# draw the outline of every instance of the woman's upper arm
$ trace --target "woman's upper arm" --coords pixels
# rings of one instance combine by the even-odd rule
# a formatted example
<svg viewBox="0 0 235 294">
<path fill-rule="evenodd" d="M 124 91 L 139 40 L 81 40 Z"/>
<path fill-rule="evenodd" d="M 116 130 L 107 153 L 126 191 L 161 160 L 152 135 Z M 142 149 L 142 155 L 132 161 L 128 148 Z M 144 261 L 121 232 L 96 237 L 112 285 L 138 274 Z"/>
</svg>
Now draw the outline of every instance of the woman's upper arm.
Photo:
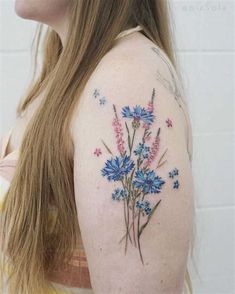
<svg viewBox="0 0 235 294">
<path fill-rule="evenodd" d="M 135 66 L 125 66 L 102 72 L 89 81 L 81 97 L 81 104 L 73 129 L 75 147 L 74 164 L 74 174 L 75 196 L 79 222 L 89 268 L 92 286 L 95 294 L 118 293 L 180 293 L 185 272 L 192 228 L 193 200 L 192 194 L 193 184 L 190 164 L 187 149 L 185 121 L 181 110 L 171 93 L 149 72 L 135 72 Z"/>
</svg>

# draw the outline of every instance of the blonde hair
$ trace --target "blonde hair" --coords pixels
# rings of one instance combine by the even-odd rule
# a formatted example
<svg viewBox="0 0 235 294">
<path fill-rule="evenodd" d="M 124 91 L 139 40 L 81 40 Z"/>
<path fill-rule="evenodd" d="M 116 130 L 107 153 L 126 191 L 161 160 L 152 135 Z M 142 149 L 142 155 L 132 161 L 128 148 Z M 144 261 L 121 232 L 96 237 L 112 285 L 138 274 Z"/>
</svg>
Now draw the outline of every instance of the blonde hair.
<svg viewBox="0 0 235 294">
<path fill-rule="evenodd" d="M 143 34 L 164 50 L 176 68 L 168 11 L 168 2 L 164 0 L 92 0 L 72 0 L 70 9 L 71 19 L 68 30 L 68 37 L 64 49 L 58 35 L 54 30 L 48 27 L 44 38 L 43 57 L 42 67 L 39 76 L 35 79 L 35 72 L 39 46 L 44 25 L 39 24 L 35 37 L 36 47 L 33 79 L 27 92 L 16 110 L 20 117 L 34 99 L 45 90 L 43 100 L 27 126 L 19 152 L 19 158 L 13 178 L 3 204 L 4 218 L 2 224 L 2 249 L 6 253 L 3 259 L 2 268 L 8 266 L 9 278 L 8 294 L 43 294 L 48 287 L 47 274 L 54 269 L 70 259 L 80 237 L 80 230 L 77 215 L 74 193 L 73 172 L 73 145 L 69 130 L 74 110 L 78 107 L 80 94 L 92 73 L 104 55 L 111 49 L 115 42 L 115 37 L 123 30 L 138 25 L 143 28 Z M 55 205 L 58 210 L 57 218 L 53 232 L 47 232 L 48 210 L 51 204 Z M 192 294 L 191 280 L 187 269 L 185 277 L 188 292 Z"/>
</svg>

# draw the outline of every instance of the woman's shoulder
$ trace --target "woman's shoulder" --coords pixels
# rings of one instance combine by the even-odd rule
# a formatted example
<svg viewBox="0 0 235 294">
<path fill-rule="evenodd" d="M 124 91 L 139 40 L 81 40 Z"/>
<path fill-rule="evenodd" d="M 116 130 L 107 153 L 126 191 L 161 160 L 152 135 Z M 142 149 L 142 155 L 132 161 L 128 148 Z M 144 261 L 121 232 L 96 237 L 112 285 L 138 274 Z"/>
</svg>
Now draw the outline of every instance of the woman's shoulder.
<svg viewBox="0 0 235 294">
<path fill-rule="evenodd" d="M 89 79 L 84 90 L 83 95 L 85 98 L 90 90 L 101 86 L 109 91 L 111 90 L 113 93 L 121 95 L 123 91 L 140 92 L 139 95 L 141 95 L 141 87 L 144 93 L 145 87 L 151 87 L 154 85 L 162 96 L 167 97 L 172 100 L 172 103 L 178 105 L 184 103 L 186 107 L 186 103 L 183 91 L 182 82 L 172 61 L 164 50 L 138 32 L 137 34 L 129 39 L 125 40 L 121 40 L 110 50 L 105 54 L 96 67 Z M 114 93 L 114 91 L 118 91 L 118 93 Z"/>
<path fill-rule="evenodd" d="M 96 119 L 96 115 L 100 120 L 100 111 L 104 112 L 102 116 L 107 118 L 108 114 L 113 114 L 113 104 L 117 105 L 117 107 L 121 107 L 125 105 L 146 105 L 151 97 L 153 88 L 156 94 L 156 105 L 158 109 L 158 116 L 163 118 L 168 116 L 177 117 L 178 124 L 181 128 L 181 132 L 183 136 L 188 137 L 189 135 L 188 124 L 190 123 L 185 103 L 181 94 L 181 89 L 178 77 L 173 65 L 166 53 L 158 46 L 149 41 L 137 39 L 123 42 L 119 44 L 108 52 L 101 60 L 89 79 L 80 98 L 81 102 L 75 116 L 75 120 L 72 129 L 73 137 L 76 136 L 76 130 L 83 122 L 88 123 L 89 120 Z M 93 115 L 84 117 L 83 112 Z"/>
<path fill-rule="evenodd" d="M 133 289 L 133 280 L 138 281 L 135 285 L 137 290 L 142 284 L 151 285 L 151 276 L 161 274 L 168 277 L 171 282 L 160 285 L 158 289 L 163 292 L 170 287 L 170 283 L 176 285 L 180 275 L 184 276 L 183 267 L 187 260 L 188 248 L 191 232 L 193 199 L 192 194 L 192 175 L 187 152 L 186 131 L 181 109 L 176 101 L 174 84 L 166 82 L 162 59 L 158 57 L 156 62 L 152 61 L 156 53 L 150 50 L 152 56 L 142 54 L 140 48 L 131 54 L 130 49 L 117 52 L 109 52 L 100 63 L 83 91 L 74 129 L 74 189 L 79 221 L 90 270 L 94 278 L 94 285 L 107 284 L 110 280 L 115 281 L 117 266 L 123 274 L 128 267 L 130 274 L 125 283 L 125 290 Z M 162 67 L 163 81 L 156 77 L 156 71 Z M 123 254 L 129 240 L 135 248 L 128 248 L 128 254 Z M 146 261 L 147 268 L 143 271 L 142 263 Z M 177 265 L 173 255 L 179 257 Z M 105 275 L 98 275 L 105 270 Z M 174 249 L 168 244 L 174 244 Z M 151 292 L 151 286 L 146 291 Z M 127 228 L 125 235 L 125 224 Z"/>
<path fill-rule="evenodd" d="M 157 72 L 160 72 L 163 78 L 172 78 L 172 73 L 177 76 L 177 74 L 171 61 L 165 52 L 160 47 L 149 40 L 147 40 L 141 36 L 133 40 L 132 39 L 128 40 L 116 45 L 103 56 L 92 76 L 95 78 L 99 78 L 99 75 L 103 76 L 104 74 L 108 76 L 113 75 L 117 78 L 123 78 L 124 80 L 128 76 L 127 82 L 134 82 L 139 80 L 137 79 L 147 80 L 151 77 L 156 80 L 157 78 Z"/>
</svg>

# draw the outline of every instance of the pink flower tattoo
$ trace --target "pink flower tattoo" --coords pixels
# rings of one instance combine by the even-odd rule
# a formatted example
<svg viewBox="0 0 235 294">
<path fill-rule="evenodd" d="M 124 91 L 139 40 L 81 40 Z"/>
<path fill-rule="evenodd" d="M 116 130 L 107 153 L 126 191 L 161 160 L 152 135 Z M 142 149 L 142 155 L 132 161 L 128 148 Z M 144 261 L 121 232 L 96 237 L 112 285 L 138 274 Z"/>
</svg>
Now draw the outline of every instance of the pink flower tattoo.
<svg viewBox="0 0 235 294">
<path fill-rule="evenodd" d="M 94 156 L 95 154 L 98 158 L 102 153 L 102 152 L 100 148 L 96 148 L 94 152 Z"/>
<path fill-rule="evenodd" d="M 123 139 L 123 131 L 122 126 L 117 115 L 116 109 L 114 105 L 113 108 L 114 106 L 115 117 L 113 119 L 112 124 L 114 128 L 115 133 L 116 141 L 117 148 L 120 153 L 120 154 L 124 154 L 125 150 L 124 143 L 125 143 Z"/>
<path fill-rule="evenodd" d="M 145 167 L 149 167 L 156 157 L 159 151 L 160 145 L 160 128 L 159 128 L 151 147 L 151 149 L 149 157 L 148 157 L 146 162 L 144 164 Z"/>
<path fill-rule="evenodd" d="M 167 127 L 169 128 L 173 126 L 172 120 L 168 118 L 166 121 Z"/>
</svg>

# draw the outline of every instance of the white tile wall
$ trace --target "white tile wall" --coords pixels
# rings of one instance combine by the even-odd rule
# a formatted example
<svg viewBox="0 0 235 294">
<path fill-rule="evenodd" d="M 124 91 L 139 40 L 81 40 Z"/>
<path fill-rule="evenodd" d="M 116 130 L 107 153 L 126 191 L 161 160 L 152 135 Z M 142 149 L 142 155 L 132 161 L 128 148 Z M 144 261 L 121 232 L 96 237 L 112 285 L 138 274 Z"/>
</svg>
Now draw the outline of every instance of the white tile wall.
<svg viewBox="0 0 235 294">
<path fill-rule="evenodd" d="M 199 133 L 212 132 L 210 133 L 233 132 L 233 116 L 232 99 L 234 94 L 232 81 L 234 78 L 234 70 L 232 66 L 232 61 L 235 57 L 235 52 L 189 52 L 181 51 L 180 56 L 184 71 L 187 73 L 187 80 L 188 98 L 190 102 L 194 132 Z M 194 111 L 198 109 L 201 111 Z"/>
<path fill-rule="evenodd" d="M 11 126 L 14 122 L 15 118 L 15 108 L 21 96 L 24 92 L 30 79 L 30 48 L 32 41 L 34 31 L 36 27 L 36 22 L 27 20 L 20 18 L 15 14 L 14 7 L 14 0 L 0 0 L 0 78 L 0 105 L 1 109 L 0 116 L 0 135 L 2 136 Z"/>
<path fill-rule="evenodd" d="M 1 52 L 10 52 L 28 51 L 31 44 L 31 41 L 36 23 L 34 21 L 30 21 L 19 17 L 15 14 L 14 7 L 14 0 L 0 0 L 1 10 L 0 34 L 1 38 L 0 48 Z"/>
<path fill-rule="evenodd" d="M 185 81 L 185 86 L 190 108 L 194 137 L 194 156 L 193 169 L 195 184 L 195 198 L 197 206 L 197 230 L 195 250 L 196 264 L 199 274 L 197 275 L 192 264 L 191 269 L 195 293 L 202 294 L 230 294 L 235 293 L 235 221 L 234 217 L 235 209 L 234 186 L 234 98 L 234 64 L 235 50 L 234 46 L 235 12 L 235 1 L 186 1 L 174 0 L 172 4 L 177 42 L 177 47 Z"/>
<path fill-rule="evenodd" d="M 17 105 L 20 98 L 26 88 L 27 81 L 29 76 L 30 62 L 30 56 L 28 52 L 20 51 L 22 52 L 13 51 L 9 53 L 0 51 L 0 55 L 2 60 L 1 73 L 0 93 L 1 109 L 1 121 L 4 130 L 9 129 L 13 122 L 15 118 L 15 107 L 12 107 Z"/>
<path fill-rule="evenodd" d="M 197 1 L 193 0 L 173 0 L 173 12 L 175 15 L 175 19 L 177 34 L 177 38 L 179 41 L 178 47 L 180 50 L 197 52 L 226 51 L 234 51 L 234 39 L 232 38 L 234 23 L 234 1 L 232 0 Z"/>
<path fill-rule="evenodd" d="M 215 1 L 172 0 L 172 11 L 174 18 L 177 46 L 185 81 L 185 86 L 190 108 L 194 137 L 194 155 L 193 170 L 195 182 L 195 196 L 197 211 L 197 236 L 195 246 L 196 265 L 200 276 L 198 276 L 190 262 L 191 273 L 196 294 L 235 294 L 235 231 L 234 166 L 234 62 L 235 48 L 234 44 L 235 12 L 234 1 L 219 0 Z M 30 55 L 29 51 L 35 27 L 35 22 L 22 19 L 14 14 L 14 0 L 0 0 L 0 118 L 1 126 L 0 135 L 6 132 L 12 124 L 15 117 L 14 108 L 27 85 L 30 75 Z"/>
<path fill-rule="evenodd" d="M 196 186 L 195 188 L 197 207 L 200 208 L 217 208 L 235 206 L 235 201 L 233 191 L 234 172 L 232 164 L 234 147 L 231 143 L 232 137 L 231 133 L 219 133 L 217 134 L 208 133 L 204 134 L 199 134 L 194 136 L 194 163 L 193 161 L 194 169 L 194 178 L 196 182 Z"/>
</svg>

